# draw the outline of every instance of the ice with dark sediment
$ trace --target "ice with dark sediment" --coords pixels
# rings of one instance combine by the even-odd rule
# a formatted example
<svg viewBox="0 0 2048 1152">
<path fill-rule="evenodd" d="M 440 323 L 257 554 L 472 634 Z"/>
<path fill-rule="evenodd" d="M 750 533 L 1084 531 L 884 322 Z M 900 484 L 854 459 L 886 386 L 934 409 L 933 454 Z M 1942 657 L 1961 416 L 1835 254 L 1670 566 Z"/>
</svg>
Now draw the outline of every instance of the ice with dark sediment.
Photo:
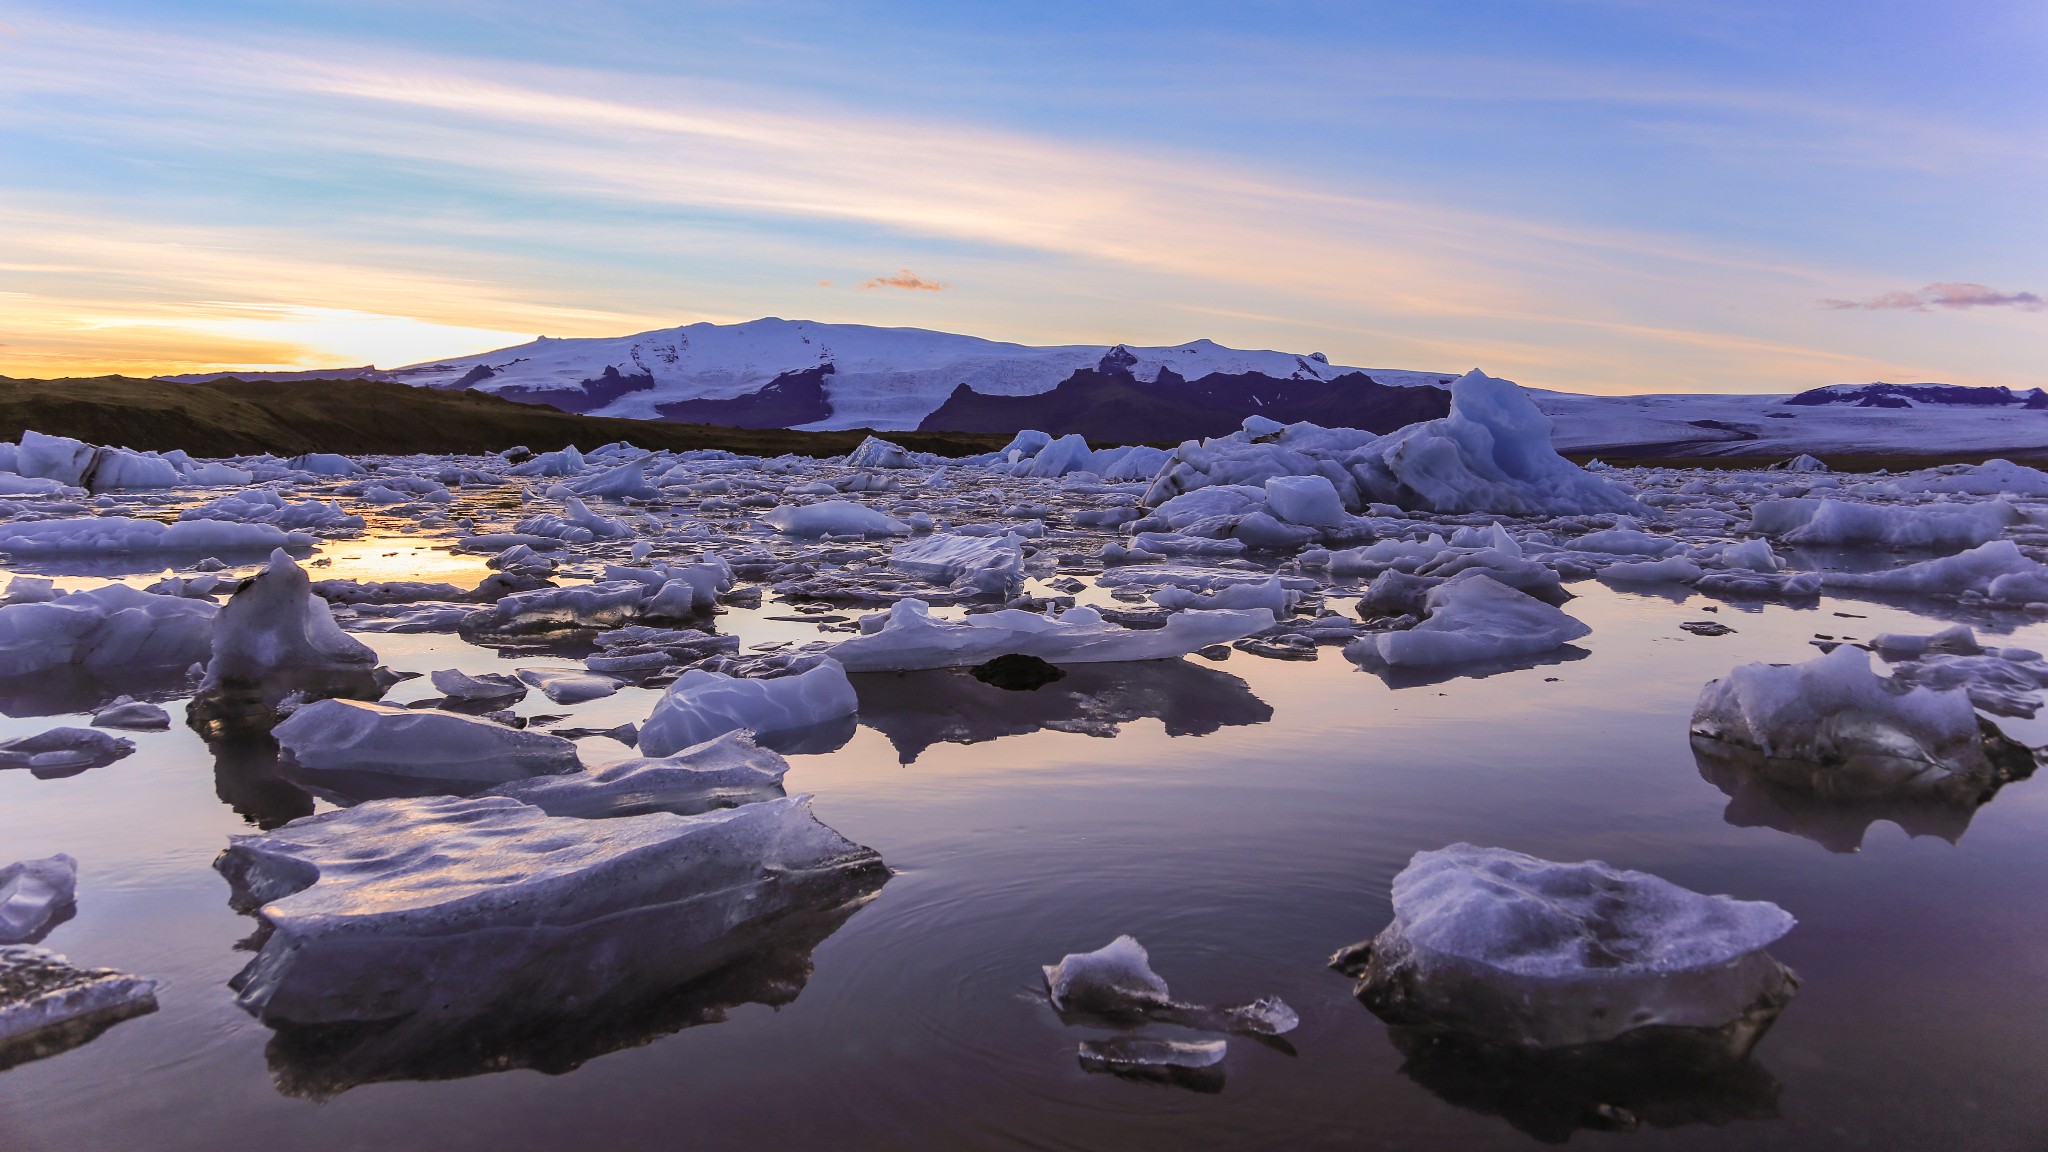
<svg viewBox="0 0 2048 1152">
<path fill-rule="evenodd" d="M 190 709 L 193 720 L 204 723 L 267 723 L 275 718 L 274 708 L 287 697 L 372 696 L 382 693 L 374 675 L 377 653 L 340 629 L 327 602 L 311 593 L 309 577 L 290 556 L 281 550 L 273 553 L 267 566 L 242 584 L 220 609 L 214 623 L 204 677 Z"/>
<path fill-rule="evenodd" d="M 1390 1025 L 1511 1048 L 1560 1048 L 1605 1043 L 1641 1029 L 1687 1029 L 1708 1035 L 1732 1053 L 1746 1053 L 1797 991 L 1798 979 L 1765 950 L 1794 927 L 1794 918 L 1774 904 L 1699 894 L 1646 873 L 1615 869 L 1602 862 L 1558 863 L 1515 852 L 1460 844 L 1417 854 L 1393 882 L 1394 921 L 1371 942 L 1342 951 L 1332 965 L 1361 976 L 1356 995 Z"/>
<path fill-rule="evenodd" d="M 345 798 L 368 798 L 382 795 L 476 791 L 516 779 L 575 771 L 581 766 L 573 742 L 544 732 L 513 728 L 473 716 L 435 709 L 405 708 L 353 700 L 329 699 L 302 705 L 272 731 L 293 777 Z"/>
<path fill-rule="evenodd" d="M 772 678 L 742 678 L 699 669 L 689 669 L 670 686 L 640 729 L 640 751 L 651 756 L 667 756 L 731 731 L 744 729 L 761 738 L 799 732 L 854 714 L 859 700 L 839 661 L 826 660 L 799 674 Z"/>
<path fill-rule="evenodd" d="M 76 895 L 77 863 L 71 856 L 61 853 L 50 857 L 15 862 L 0 868 L 0 944 L 16 944 L 35 941 L 74 904 Z"/>
<path fill-rule="evenodd" d="M 239 1001 L 295 1048 L 302 1029 L 316 1029 L 324 1042 L 293 1056 L 304 1095 L 327 1095 L 358 1082 L 400 1074 L 459 1075 L 554 1061 L 571 1066 L 592 1054 L 685 1025 L 650 1007 L 714 973 L 732 980 L 791 945 L 805 952 L 887 879 L 880 858 L 815 820 L 807 796 L 773 800 L 691 816 L 660 812 L 595 820 L 556 816 L 507 797 L 389 799 L 303 819 L 267 834 L 235 837 L 215 865 L 230 882 L 233 907 L 257 915 L 270 930 L 259 954 L 233 982 Z M 642 1019 L 637 1029 L 619 1026 L 624 1015 Z"/>
<path fill-rule="evenodd" d="M 661 811 L 689 815 L 777 798 L 784 795 L 781 782 L 790 765 L 783 756 L 755 744 L 750 731 L 736 730 L 667 756 L 634 758 L 585 771 L 515 781 L 489 790 L 488 795 L 507 796 L 538 807 L 552 815 L 597 818 Z"/>
<path fill-rule="evenodd" d="M 0 1069 L 51 1056 L 88 1042 L 118 1022 L 156 1010 L 155 982 L 109 969 L 91 969 L 74 966 L 66 957 L 39 947 L 18 944 L 0 947 Z"/>
<path fill-rule="evenodd" d="M 1022 653 L 1057 664 L 1177 658 L 1212 644 L 1228 642 L 1260 632 L 1274 625 L 1274 613 L 1266 608 L 1177 612 L 1158 629 L 1131 629 L 1108 623 L 1098 609 L 1080 605 L 1053 616 L 1015 609 L 970 615 L 957 623 L 933 617 L 924 601 L 905 598 L 863 628 L 863 634 L 832 647 L 832 656 L 850 671 L 895 671 L 976 665 L 1005 654 Z"/>
</svg>

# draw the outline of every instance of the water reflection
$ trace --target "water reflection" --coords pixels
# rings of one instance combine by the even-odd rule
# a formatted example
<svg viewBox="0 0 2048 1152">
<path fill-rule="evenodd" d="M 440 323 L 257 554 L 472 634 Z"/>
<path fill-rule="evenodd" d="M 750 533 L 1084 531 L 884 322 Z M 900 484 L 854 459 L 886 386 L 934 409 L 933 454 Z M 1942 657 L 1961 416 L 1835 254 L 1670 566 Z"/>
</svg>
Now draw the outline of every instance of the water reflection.
<svg viewBox="0 0 2048 1152">
<path fill-rule="evenodd" d="M 1996 796 L 2005 780 L 2026 778 L 2033 772 L 2034 757 L 2021 751 L 2018 755 L 1987 742 L 1987 751 L 2004 751 L 1998 762 L 2005 778 L 1989 784 L 1948 775 L 1906 794 L 1862 797 L 1824 796 L 1772 780 L 1769 761 L 1757 752 L 1696 736 L 1691 745 L 1700 775 L 1730 798 L 1723 819 L 1735 827 L 1767 827 L 1808 839 L 1835 853 L 1857 853 L 1871 824 L 1889 820 L 1911 836 L 1933 836 L 1954 844 L 1967 830 L 1977 810 Z"/>
<path fill-rule="evenodd" d="M 1642 1028 L 1605 1043 L 1560 1049 L 1494 1047 L 1468 1038 L 1390 1027 L 1389 1039 L 1405 1058 L 1401 1073 L 1452 1105 L 1485 1115 L 1499 1116 L 1518 1130 L 1545 1143 L 1565 1143 L 1578 1130 L 1632 1131 L 1642 1125 L 1663 1128 L 1777 1118 L 1780 1086 L 1769 1071 L 1743 1053 L 1732 1052 L 1720 1033 L 1678 1028 Z"/>
<path fill-rule="evenodd" d="M 1460 679 L 1481 679 L 1510 672 L 1523 671 L 1583 660 L 1592 654 L 1586 649 L 1568 643 L 1543 654 L 1495 660 L 1470 661 L 1449 665 L 1429 667 L 1400 667 L 1385 665 L 1371 645 L 1359 643 L 1345 648 L 1345 655 L 1364 670 L 1378 676 L 1388 687 L 1396 690 L 1437 685 Z"/>
<path fill-rule="evenodd" d="M 1208 735 L 1224 727 L 1261 724 L 1272 720 L 1273 710 L 1237 676 L 1180 659 L 1126 663 L 1064 665 L 1065 677 L 1031 691 L 1010 691 L 981 682 L 964 669 L 852 675 L 860 705 L 858 721 L 888 737 L 903 764 L 910 764 L 936 743 L 972 744 L 1044 730 L 1113 737 L 1125 723 L 1148 717 L 1161 719 L 1169 736 Z"/>
<path fill-rule="evenodd" d="M 314 797 L 281 774 L 279 744 L 266 733 L 235 733 L 208 742 L 208 747 L 214 757 L 215 794 L 247 822 L 267 831 L 314 812 Z"/>
</svg>

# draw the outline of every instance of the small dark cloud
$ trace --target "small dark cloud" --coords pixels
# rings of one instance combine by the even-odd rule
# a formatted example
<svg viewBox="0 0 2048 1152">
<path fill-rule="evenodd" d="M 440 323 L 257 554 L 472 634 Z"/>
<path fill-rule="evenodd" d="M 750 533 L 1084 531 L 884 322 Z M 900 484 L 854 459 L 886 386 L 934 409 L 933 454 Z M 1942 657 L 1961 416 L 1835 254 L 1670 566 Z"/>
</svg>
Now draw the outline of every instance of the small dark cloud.
<svg viewBox="0 0 2048 1152">
<path fill-rule="evenodd" d="M 1969 283 L 1937 282 L 1916 291 L 1892 291 L 1864 300 L 1825 299 L 1822 307 L 1839 310 L 1904 310 L 1926 312 L 1936 308 L 1953 309 L 1969 309 L 1979 307 L 2010 307 L 2025 311 L 2038 311 L 2048 308 L 2048 300 L 2033 292 L 2003 292 L 1981 284 Z"/>
<path fill-rule="evenodd" d="M 908 291 L 939 292 L 948 288 L 945 284 L 924 279 L 907 269 L 900 269 L 896 275 L 874 277 L 858 286 L 860 291 L 868 291 L 893 288 Z"/>
</svg>

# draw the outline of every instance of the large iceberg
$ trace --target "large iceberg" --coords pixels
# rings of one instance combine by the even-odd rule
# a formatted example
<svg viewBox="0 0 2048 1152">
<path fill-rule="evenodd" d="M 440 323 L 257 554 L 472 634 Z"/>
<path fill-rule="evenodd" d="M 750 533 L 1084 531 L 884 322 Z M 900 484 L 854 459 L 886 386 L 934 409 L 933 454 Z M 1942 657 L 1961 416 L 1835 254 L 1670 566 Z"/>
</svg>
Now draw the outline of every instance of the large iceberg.
<svg viewBox="0 0 2048 1152">
<path fill-rule="evenodd" d="M 858 708 L 858 699 L 841 663 L 827 659 L 800 674 L 769 679 L 733 677 L 700 669 L 689 669 L 669 687 L 639 732 L 639 750 L 650 756 L 668 756 L 731 731 L 744 729 L 762 738 L 802 732 L 852 715 Z"/>
<path fill-rule="evenodd" d="M 1337 964 L 1363 974 L 1356 995 L 1390 1025 L 1516 1048 L 1553 1048 L 1602 1043 L 1645 1028 L 1682 1028 L 1714 1033 L 1731 1052 L 1746 1053 L 1797 991 L 1798 979 L 1764 950 L 1794 926 L 1794 918 L 1774 904 L 1703 895 L 1645 873 L 1615 869 L 1597 860 L 1566 865 L 1506 850 L 1462 844 L 1416 854 L 1392 885 L 1395 920 L 1369 944 L 1341 952 Z"/>
<path fill-rule="evenodd" d="M 1057 664 L 1177 658 L 1207 646 L 1239 639 L 1272 628 L 1275 614 L 1266 608 L 1176 612 L 1158 629 L 1130 629 L 1109 623 L 1097 609 L 1081 605 L 1051 617 L 1015 608 L 971 615 L 956 623 L 933 618 L 923 600 L 898 600 L 875 629 L 836 645 L 830 653 L 850 671 L 895 671 L 978 665 L 1003 654 L 1028 654 Z"/>
<path fill-rule="evenodd" d="M 103 679 L 133 679 L 185 668 L 208 657 L 217 607 L 210 602 L 148 593 L 118 582 L 87 591 L 64 594 L 42 602 L 0 605 L 0 680 L 63 670 L 78 670 Z"/>
</svg>

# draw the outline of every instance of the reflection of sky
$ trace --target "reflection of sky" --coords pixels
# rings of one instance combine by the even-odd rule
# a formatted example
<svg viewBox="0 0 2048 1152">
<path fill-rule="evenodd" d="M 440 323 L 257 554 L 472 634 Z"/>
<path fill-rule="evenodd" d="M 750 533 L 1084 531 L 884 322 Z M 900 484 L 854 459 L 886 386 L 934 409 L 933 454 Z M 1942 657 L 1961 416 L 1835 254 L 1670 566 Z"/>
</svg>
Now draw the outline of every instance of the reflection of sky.
<svg viewBox="0 0 2048 1152">
<path fill-rule="evenodd" d="M 196 365 L 384 366 L 547 335 L 608 335 L 678 322 L 776 315 L 942 328 L 1024 341 L 1220 342 L 1326 352 L 1335 362 L 1455 370 L 1475 365 L 1531 383 L 1599 389 L 1781 389 L 1876 376 L 2035 385 L 2044 313 L 2011 306 L 1823 309 L 1821 300 L 1887 301 L 1940 282 L 2040 293 L 2042 118 L 2038 69 L 2048 24 L 2039 5 L 1806 4 L 1420 3 L 1156 6 L 812 3 L 653 5 L 146 4 L 13 4 L 0 37 L 0 372 L 137 371 Z M 907 269 L 943 291 L 862 286 Z"/>
</svg>

